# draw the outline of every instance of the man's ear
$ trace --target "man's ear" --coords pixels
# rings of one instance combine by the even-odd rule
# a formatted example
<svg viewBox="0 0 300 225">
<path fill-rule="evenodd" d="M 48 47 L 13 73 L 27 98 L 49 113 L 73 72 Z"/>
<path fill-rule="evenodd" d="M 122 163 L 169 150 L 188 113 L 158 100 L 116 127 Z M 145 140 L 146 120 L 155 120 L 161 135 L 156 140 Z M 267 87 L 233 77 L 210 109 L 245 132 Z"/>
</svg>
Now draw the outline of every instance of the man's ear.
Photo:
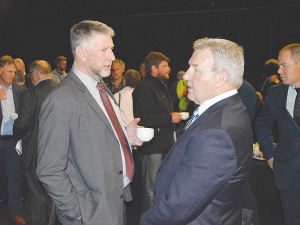
<svg viewBox="0 0 300 225">
<path fill-rule="evenodd" d="M 227 72 L 228 71 L 223 71 L 225 70 L 221 71 L 217 74 L 216 86 L 219 87 L 221 87 L 225 84 L 227 83 L 229 76 Z"/>
<path fill-rule="evenodd" d="M 79 59 L 83 61 L 86 61 L 87 55 L 87 50 L 82 46 L 78 46 L 76 49 L 76 54 Z"/>
<path fill-rule="evenodd" d="M 158 68 L 154 65 L 152 65 L 151 68 L 151 75 L 154 75 L 156 78 L 156 76 L 158 72 Z"/>
</svg>

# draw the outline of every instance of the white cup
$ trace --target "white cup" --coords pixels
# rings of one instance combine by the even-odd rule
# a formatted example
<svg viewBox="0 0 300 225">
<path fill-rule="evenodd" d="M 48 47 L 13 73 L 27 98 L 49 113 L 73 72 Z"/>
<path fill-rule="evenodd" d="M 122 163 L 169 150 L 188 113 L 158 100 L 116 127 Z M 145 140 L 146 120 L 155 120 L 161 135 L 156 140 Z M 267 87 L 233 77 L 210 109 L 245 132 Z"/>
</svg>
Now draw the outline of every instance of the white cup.
<svg viewBox="0 0 300 225">
<path fill-rule="evenodd" d="M 182 120 L 187 120 L 189 117 L 189 112 L 180 112 L 181 116 L 182 116 Z"/>
<path fill-rule="evenodd" d="M 154 129 L 152 128 L 137 128 L 136 133 L 137 138 L 141 141 L 144 142 L 149 142 L 154 136 Z"/>
<path fill-rule="evenodd" d="M 17 113 L 14 113 L 10 114 L 10 117 L 12 120 L 16 120 L 18 118 L 18 114 Z"/>
</svg>

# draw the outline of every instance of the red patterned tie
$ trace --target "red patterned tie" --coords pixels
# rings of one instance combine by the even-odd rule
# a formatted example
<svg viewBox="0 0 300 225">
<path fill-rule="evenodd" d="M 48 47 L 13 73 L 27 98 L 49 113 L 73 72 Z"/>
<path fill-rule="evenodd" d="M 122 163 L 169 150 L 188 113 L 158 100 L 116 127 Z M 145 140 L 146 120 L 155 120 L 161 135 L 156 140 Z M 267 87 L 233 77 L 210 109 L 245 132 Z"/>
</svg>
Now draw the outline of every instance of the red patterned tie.
<svg viewBox="0 0 300 225">
<path fill-rule="evenodd" d="M 126 168 L 126 174 L 128 178 L 132 181 L 134 173 L 134 164 L 133 159 L 127 139 L 120 124 L 112 105 L 108 96 L 105 90 L 102 85 L 98 82 L 97 87 L 99 91 L 102 102 L 106 110 L 111 122 L 113 125 L 116 132 L 121 145 L 125 160 Z"/>
</svg>

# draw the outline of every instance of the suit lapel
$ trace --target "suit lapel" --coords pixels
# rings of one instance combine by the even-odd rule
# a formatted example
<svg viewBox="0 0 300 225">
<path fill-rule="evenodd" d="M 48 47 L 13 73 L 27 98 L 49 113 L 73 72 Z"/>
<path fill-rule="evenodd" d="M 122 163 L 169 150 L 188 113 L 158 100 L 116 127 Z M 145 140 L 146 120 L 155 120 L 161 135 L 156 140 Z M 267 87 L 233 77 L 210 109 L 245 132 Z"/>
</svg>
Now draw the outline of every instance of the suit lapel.
<svg viewBox="0 0 300 225">
<path fill-rule="evenodd" d="M 12 86 L 12 90 L 14 102 L 15 108 L 15 112 L 18 113 L 18 98 L 19 100 L 18 95 L 19 94 L 17 88 L 16 88 L 14 83 L 12 83 L 11 86 Z"/>
<path fill-rule="evenodd" d="M 188 128 L 189 129 L 185 130 L 173 146 L 169 152 L 166 156 L 158 170 L 158 173 L 162 167 L 164 163 L 170 156 L 178 144 L 180 144 L 180 142 L 193 132 L 194 129 L 202 124 L 205 119 L 215 112 L 229 105 L 234 104 L 241 100 L 238 94 L 234 94 L 236 95 L 231 96 L 216 103 L 203 112 Z"/>
<path fill-rule="evenodd" d="M 292 115 L 290 115 L 290 114 L 286 108 L 287 98 L 289 87 L 288 85 L 283 85 L 283 87 L 281 91 L 277 93 L 279 93 L 278 98 L 275 98 L 274 100 L 274 104 L 277 109 L 281 109 L 283 110 L 283 114 L 286 116 L 287 120 L 291 122 L 297 129 L 298 131 L 299 129 L 299 128 L 294 119 Z"/>
<path fill-rule="evenodd" d="M 114 135 L 114 132 L 108 119 L 96 101 L 89 91 L 86 87 L 72 70 L 68 73 L 68 77 L 72 79 L 77 85 L 79 89 L 83 92 L 83 97 L 89 104 L 99 116 L 105 123 L 107 126 L 111 131 Z M 113 97 L 114 101 L 116 100 Z M 105 86 L 103 83 L 103 82 L 101 83 Z"/>
</svg>

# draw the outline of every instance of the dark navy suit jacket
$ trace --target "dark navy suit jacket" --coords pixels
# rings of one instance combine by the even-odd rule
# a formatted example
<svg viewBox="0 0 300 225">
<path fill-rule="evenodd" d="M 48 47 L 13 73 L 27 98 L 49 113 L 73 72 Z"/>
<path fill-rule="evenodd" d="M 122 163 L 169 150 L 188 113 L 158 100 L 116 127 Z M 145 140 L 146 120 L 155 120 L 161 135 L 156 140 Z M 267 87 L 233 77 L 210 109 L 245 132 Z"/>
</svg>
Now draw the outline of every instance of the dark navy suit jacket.
<svg viewBox="0 0 300 225">
<path fill-rule="evenodd" d="M 206 224 L 215 225 L 213 224 L 233 225 L 242 223 L 242 207 L 244 190 L 251 164 L 253 148 L 252 145 L 252 132 L 249 117 L 239 95 L 236 94 L 215 104 L 208 109 L 183 133 L 165 158 L 157 173 L 155 184 L 155 206 L 144 214 L 141 219 L 141 225 L 146 225 Z"/>
<path fill-rule="evenodd" d="M 289 86 L 281 84 L 269 89 L 265 103 L 256 123 L 257 139 L 260 145 L 261 150 L 263 153 L 266 160 L 274 157 L 273 166 L 274 177 L 277 188 L 281 191 L 288 191 L 292 182 L 297 182 L 300 188 L 299 179 L 294 179 L 299 176 L 300 168 L 300 130 L 293 118 L 286 109 L 287 94 Z M 276 120 L 278 124 L 279 139 L 276 151 L 273 147 L 273 139 L 271 130 L 274 120 Z"/>
</svg>

